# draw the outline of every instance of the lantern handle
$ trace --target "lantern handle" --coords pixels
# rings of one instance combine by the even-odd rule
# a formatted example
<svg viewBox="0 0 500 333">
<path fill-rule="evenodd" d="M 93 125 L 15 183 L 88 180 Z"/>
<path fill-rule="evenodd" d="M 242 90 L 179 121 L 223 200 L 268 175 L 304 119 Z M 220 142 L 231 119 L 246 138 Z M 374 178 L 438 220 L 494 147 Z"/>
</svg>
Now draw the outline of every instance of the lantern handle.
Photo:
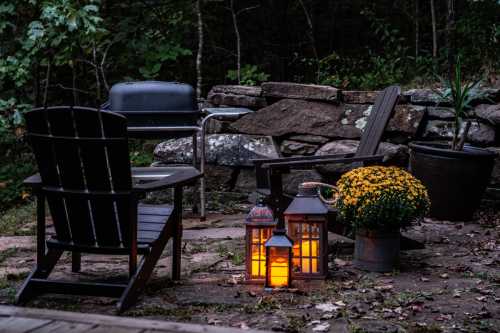
<svg viewBox="0 0 500 333">
<path fill-rule="evenodd" d="M 337 187 L 326 183 L 316 182 L 305 182 L 301 184 L 301 186 L 308 187 L 315 186 L 317 189 L 317 193 L 320 200 L 327 204 L 332 205 L 336 204 L 339 198 L 339 192 Z M 326 199 L 321 193 L 321 187 L 325 187 L 330 189 L 333 190 L 333 195 L 332 199 Z"/>
</svg>

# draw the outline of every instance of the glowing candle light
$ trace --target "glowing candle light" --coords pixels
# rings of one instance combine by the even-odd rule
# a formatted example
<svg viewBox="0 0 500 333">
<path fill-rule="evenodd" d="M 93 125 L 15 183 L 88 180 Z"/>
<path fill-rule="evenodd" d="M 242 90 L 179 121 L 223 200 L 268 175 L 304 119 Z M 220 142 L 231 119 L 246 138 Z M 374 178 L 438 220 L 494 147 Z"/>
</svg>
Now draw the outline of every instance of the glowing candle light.
<svg viewBox="0 0 500 333">
<path fill-rule="evenodd" d="M 327 217 L 328 209 L 318 197 L 316 187 L 306 183 L 301 185 L 298 194 L 284 213 L 288 234 L 294 242 L 293 251 L 292 270 L 294 279 L 319 279 L 326 278 L 328 266 L 327 259 L 327 250 L 328 246 L 327 231 Z"/>
<path fill-rule="evenodd" d="M 246 219 L 245 225 L 246 227 L 246 281 L 252 283 L 263 283 L 265 278 L 266 270 L 265 243 L 271 236 L 273 230 L 276 225 L 272 215 L 272 211 L 260 201 L 256 206 L 252 208 Z"/>
</svg>

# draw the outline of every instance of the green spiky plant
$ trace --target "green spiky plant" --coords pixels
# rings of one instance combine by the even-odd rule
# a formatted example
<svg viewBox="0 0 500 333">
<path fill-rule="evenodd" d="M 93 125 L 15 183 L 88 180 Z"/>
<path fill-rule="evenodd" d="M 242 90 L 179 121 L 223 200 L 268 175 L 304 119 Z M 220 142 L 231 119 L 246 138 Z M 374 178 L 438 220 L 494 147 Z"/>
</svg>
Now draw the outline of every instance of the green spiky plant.
<svg viewBox="0 0 500 333">
<path fill-rule="evenodd" d="M 447 79 L 440 79 L 444 88 L 445 89 L 436 91 L 443 102 L 450 103 L 454 111 L 454 118 L 453 135 L 451 145 L 451 150 L 462 151 L 471 126 L 471 121 L 467 117 L 467 112 L 471 107 L 472 99 L 485 97 L 485 93 L 479 91 L 479 87 L 482 80 L 470 81 L 464 80 L 462 73 L 460 56 L 458 56 L 454 68 L 453 75 Z M 463 125 L 465 120 L 465 125 Z"/>
</svg>

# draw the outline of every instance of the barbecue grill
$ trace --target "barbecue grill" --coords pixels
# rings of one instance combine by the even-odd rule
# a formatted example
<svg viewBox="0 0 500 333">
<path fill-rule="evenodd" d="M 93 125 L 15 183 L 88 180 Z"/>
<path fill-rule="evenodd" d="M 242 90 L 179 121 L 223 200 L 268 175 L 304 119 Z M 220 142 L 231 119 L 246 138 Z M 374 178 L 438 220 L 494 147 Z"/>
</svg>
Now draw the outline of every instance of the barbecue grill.
<svg viewBox="0 0 500 333">
<path fill-rule="evenodd" d="M 210 108 L 202 111 L 198 107 L 194 90 L 190 85 L 176 82 L 144 81 L 140 82 L 127 82 L 114 84 L 110 90 L 109 101 L 100 108 L 121 114 L 127 117 L 129 136 L 134 138 L 155 139 L 166 139 L 192 136 L 193 158 L 193 167 L 199 169 L 203 175 L 205 168 L 205 146 L 206 126 L 210 118 L 237 118 L 251 111 L 243 108 Z M 151 168 L 136 170 L 136 179 L 155 179 L 168 173 L 175 172 L 176 168 L 186 168 L 186 166 L 179 167 Z M 205 219 L 205 181 L 204 176 L 201 180 L 200 194 L 201 198 L 201 219 Z M 197 139 L 198 133 L 201 137 L 201 152 L 197 148 Z M 203 111 L 208 115 L 203 118 Z"/>
</svg>

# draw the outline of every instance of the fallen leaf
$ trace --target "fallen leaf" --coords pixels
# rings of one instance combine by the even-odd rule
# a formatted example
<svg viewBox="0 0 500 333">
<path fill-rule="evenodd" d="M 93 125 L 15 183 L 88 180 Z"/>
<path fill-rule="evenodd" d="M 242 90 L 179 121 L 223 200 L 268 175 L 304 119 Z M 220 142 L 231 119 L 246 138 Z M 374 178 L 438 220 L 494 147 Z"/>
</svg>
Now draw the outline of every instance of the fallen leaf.
<svg viewBox="0 0 500 333">
<path fill-rule="evenodd" d="M 449 277 L 450 276 L 446 273 L 444 273 L 439 276 L 443 279 L 448 279 Z"/>
</svg>

